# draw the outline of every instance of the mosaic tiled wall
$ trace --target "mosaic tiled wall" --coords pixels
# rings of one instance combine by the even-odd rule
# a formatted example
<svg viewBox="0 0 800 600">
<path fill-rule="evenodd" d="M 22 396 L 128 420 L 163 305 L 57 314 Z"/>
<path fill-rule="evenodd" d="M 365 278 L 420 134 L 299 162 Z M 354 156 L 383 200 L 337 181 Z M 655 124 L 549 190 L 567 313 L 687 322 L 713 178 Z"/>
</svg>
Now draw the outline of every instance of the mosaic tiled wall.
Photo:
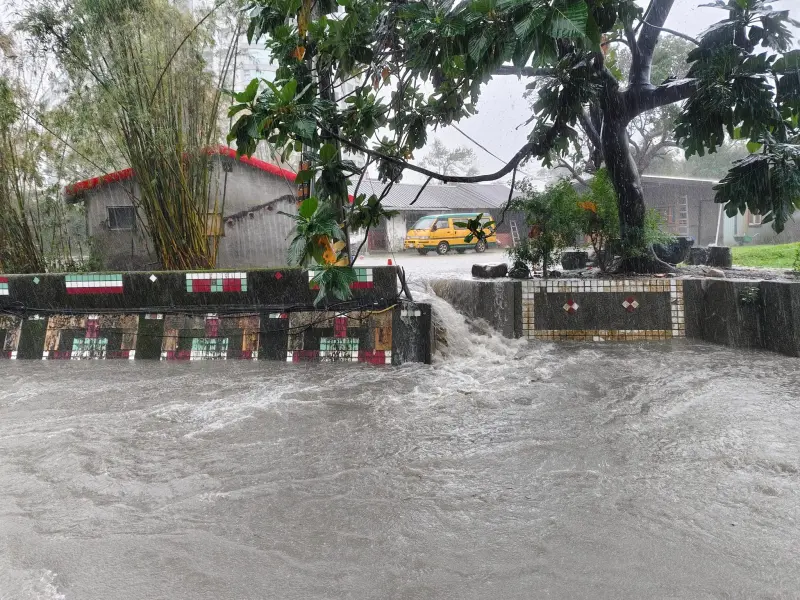
<svg viewBox="0 0 800 600">
<path fill-rule="evenodd" d="M 658 340 L 685 336 L 685 318 L 683 292 L 683 282 L 679 280 L 654 278 L 637 280 L 528 280 L 522 282 L 522 303 L 523 335 L 530 339 L 603 341 L 608 340 Z"/>
<path fill-rule="evenodd" d="M 399 364 L 405 361 L 431 361 L 430 306 L 400 303 L 396 269 L 391 267 L 357 268 L 351 300 L 331 299 L 332 312 L 324 302 L 315 306 L 318 291 L 311 282 L 315 273 L 299 269 L 261 269 L 233 272 L 154 272 L 18 275 L 0 275 L 0 315 L 19 315 L 0 317 L 0 359 L 51 359 L 222 360 L 339 361 L 378 364 Z"/>
<path fill-rule="evenodd" d="M 139 314 L 33 315 L 26 317 L 0 316 L 0 359 L 31 358 L 74 360 L 99 359 L 221 360 L 237 359 L 252 360 L 276 360 L 292 362 L 357 362 L 379 365 L 398 364 L 406 360 L 430 361 L 430 341 L 426 331 L 430 329 L 430 307 L 425 305 L 396 306 L 384 309 L 341 312 L 317 311 L 235 314 L 174 314 L 152 313 Z M 392 351 L 396 341 L 402 342 L 400 352 Z M 399 331 L 402 339 L 398 340 L 394 332 Z"/>
<path fill-rule="evenodd" d="M 366 268 L 358 267 L 354 269 L 356 274 L 356 280 L 350 284 L 350 289 L 368 289 L 374 287 L 373 272 L 373 268 Z M 310 289 L 318 290 L 319 286 L 312 280 L 318 273 L 318 271 L 310 270 L 308 271 L 309 285 Z"/>
<path fill-rule="evenodd" d="M 330 312 L 319 313 L 305 312 L 292 313 L 287 317 L 288 332 L 286 360 L 290 362 L 300 362 L 310 360 L 324 360 L 381 364 L 392 364 L 392 331 L 393 313 L 390 309 L 381 311 L 359 311 L 341 314 Z"/>
<path fill-rule="evenodd" d="M 260 318 L 258 314 L 223 316 L 211 313 L 203 316 L 183 315 L 157 315 L 156 318 L 163 318 L 164 324 L 161 360 L 241 359 L 254 360 L 258 359 L 260 324 Z"/>
</svg>

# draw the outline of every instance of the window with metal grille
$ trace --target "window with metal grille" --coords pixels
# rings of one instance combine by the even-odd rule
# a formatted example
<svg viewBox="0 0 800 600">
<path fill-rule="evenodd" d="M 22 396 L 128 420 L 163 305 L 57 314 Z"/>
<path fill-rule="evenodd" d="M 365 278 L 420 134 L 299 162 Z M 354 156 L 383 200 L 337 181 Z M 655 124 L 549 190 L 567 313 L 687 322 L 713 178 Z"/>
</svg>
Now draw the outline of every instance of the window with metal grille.
<svg viewBox="0 0 800 600">
<path fill-rule="evenodd" d="M 116 207 L 107 207 L 108 221 L 108 228 L 111 230 L 133 230 L 135 225 L 135 210 L 133 206 L 118 206 Z"/>
</svg>

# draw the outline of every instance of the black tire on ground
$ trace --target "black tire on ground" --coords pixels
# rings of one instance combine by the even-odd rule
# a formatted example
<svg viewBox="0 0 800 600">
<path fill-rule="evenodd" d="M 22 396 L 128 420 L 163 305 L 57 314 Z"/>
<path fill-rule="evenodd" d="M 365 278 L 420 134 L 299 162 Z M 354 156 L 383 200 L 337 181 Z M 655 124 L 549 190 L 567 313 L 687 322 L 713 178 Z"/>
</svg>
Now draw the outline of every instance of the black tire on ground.
<svg viewBox="0 0 800 600">
<path fill-rule="evenodd" d="M 461 248 L 456 248 L 456 252 L 459 254 L 463 254 L 465 251 L 465 249 Z"/>
<path fill-rule="evenodd" d="M 436 250 L 439 255 L 443 255 L 447 254 L 449 250 L 449 246 L 448 242 L 444 241 L 441 241 L 438 245 Z"/>
<path fill-rule="evenodd" d="M 428 250 L 423 248 L 419 248 L 418 250 L 419 254 L 424 256 L 425 254 L 426 256 L 429 251 Z"/>
<path fill-rule="evenodd" d="M 482 240 L 481 240 L 476 243 L 475 248 L 476 253 L 481 253 L 485 251 L 487 247 L 486 241 Z"/>
</svg>

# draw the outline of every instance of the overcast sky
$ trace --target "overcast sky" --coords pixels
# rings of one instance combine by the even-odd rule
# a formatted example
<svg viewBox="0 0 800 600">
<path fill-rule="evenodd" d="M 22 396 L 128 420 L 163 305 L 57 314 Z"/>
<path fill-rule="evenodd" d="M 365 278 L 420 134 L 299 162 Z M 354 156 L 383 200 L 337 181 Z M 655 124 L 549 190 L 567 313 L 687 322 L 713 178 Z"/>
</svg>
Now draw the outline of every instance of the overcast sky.
<svg viewBox="0 0 800 600">
<path fill-rule="evenodd" d="M 533 124 L 518 128 L 531 114 L 524 96 L 526 79 L 518 80 L 514 75 L 495 78 L 484 87 L 478 105 L 478 114 L 457 124 L 459 128 L 502 159 L 508 160 L 526 143 L 528 132 Z M 711 25 L 725 17 L 726 13 L 718 9 L 697 6 L 711 0 L 676 0 L 665 26 L 695 37 Z M 438 137 L 449 147 L 465 146 L 475 148 L 481 174 L 496 171 L 504 164 L 489 155 L 467 139 L 452 127 L 448 127 L 429 133 L 429 138 Z M 772 3 L 776 10 L 789 10 L 793 19 L 800 20 L 800 0 L 785 0 Z M 424 181 L 424 177 L 407 171 L 403 181 Z M 539 169 L 539 164 L 529 163 L 524 170 L 534 173 Z M 419 153 L 419 159 L 425 155 L 424 151 Z M 639 2 L 643 7 L 647 2 Z"/>
</svg>

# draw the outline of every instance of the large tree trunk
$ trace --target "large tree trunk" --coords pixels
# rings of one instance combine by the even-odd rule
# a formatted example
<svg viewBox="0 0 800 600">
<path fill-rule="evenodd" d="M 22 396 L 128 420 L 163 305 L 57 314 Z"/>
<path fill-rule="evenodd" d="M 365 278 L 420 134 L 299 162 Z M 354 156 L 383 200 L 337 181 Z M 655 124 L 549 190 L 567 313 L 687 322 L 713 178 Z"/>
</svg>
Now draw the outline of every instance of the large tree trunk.
<svg viewBox="0 0 800 600">
<path fill-rule="evenodd" d="M 639 171 L 633 158 L 626 129 L 627 124 L 625 119 L 613 114 L 605 114 L 601 134 L 602 148 L 606 166 L 618 196 L 621 239 L 626 252 L 641 252 L 644 248 L 644 236 L 645 206 Z"/>
</svg>

